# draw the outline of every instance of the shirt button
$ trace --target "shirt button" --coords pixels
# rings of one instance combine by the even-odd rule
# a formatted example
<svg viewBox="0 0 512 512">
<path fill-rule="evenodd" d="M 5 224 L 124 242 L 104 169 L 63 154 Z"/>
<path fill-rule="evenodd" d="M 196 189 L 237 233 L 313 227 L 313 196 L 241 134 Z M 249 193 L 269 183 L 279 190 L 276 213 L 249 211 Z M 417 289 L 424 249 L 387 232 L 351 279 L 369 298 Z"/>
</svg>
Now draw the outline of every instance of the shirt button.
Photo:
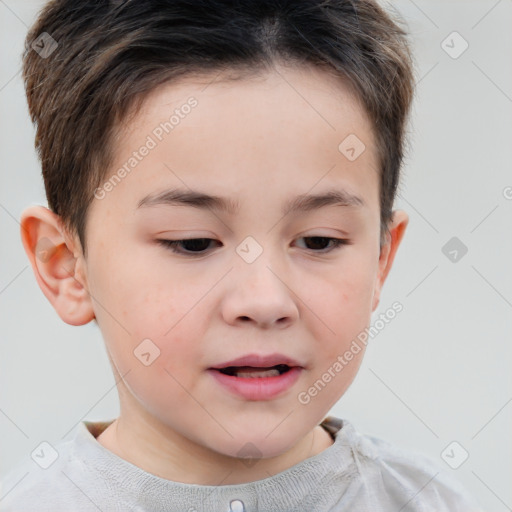
<svg viewBox="0 0 512 512">
<path fill-rule="evenodd" d="M 243 501 L 239 500 L 232 500 L 231 502 L 230 500 L 230 505 L 229 512 L 246 512 L 246 510 Z"/>
</svg>

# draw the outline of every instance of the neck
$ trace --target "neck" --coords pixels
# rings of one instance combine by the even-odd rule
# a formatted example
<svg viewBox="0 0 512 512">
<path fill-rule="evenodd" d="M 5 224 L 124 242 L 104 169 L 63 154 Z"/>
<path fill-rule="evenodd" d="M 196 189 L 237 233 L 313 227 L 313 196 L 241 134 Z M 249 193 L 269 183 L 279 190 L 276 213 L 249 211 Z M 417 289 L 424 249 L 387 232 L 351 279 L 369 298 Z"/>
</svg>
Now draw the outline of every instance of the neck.
<svg viewBox="0 0 512 512">
<path fill-rule="evenodd" d="M 333 444 L 331 437 L 320 425 L 313 429 L 292 448 L 279 456 L 257 460 L 257 464 L 251 465 L 245 460 L 224 455 L 197 444 L 171 429 L 163 429 L 155 425 L 149 420 L 139 415 L 132 418 L 126 418 L 122 415 L 96 438 L 100 444 L 113 453 L 147 472 L 168 480 L 182 483 L 204 485 L 231 485 L 245 483 L 263 479 L 285 470 L 308 458 L 318 454 Z"/>
</svg>

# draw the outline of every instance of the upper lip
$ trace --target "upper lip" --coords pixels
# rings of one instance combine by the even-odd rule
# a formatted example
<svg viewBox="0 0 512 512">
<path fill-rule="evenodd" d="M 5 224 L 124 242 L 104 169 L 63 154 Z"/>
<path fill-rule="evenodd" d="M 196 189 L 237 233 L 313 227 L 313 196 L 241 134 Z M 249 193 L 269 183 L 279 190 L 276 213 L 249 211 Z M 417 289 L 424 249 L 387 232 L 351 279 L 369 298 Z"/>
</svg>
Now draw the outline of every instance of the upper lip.
<svg viewBox="0 0 512 512">
<path fill-rule="evenodd" d="M 243 366 L 258 367 L 270 367 L 278 365 L 286 365 L 292 367 L 303 367 L 300 363 L 293 359 L 285 355 L 277 353 L 265 355 L 259 354 L 248 354 L 240 357 L 217 365 L 211 368 L 217 369 L 225 368 L 231 366 L 235 366 L 239 367 Z"/>
</svg>

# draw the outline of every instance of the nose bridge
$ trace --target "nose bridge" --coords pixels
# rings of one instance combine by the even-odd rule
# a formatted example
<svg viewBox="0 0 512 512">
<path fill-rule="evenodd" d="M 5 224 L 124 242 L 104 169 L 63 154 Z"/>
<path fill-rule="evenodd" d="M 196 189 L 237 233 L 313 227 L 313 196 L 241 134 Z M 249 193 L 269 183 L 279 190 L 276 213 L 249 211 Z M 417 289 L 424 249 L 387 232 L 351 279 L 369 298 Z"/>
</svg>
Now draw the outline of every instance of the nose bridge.
<svg viewBox="0 0 512 512">
<path fill-rule="evenodd" d="M 252 236 L 248 236 L 236 247 L 236 252 L 242 261 L 239 261 L 237 266 L 239 270 L 237 278 L 242 280 L 252 288 L 256 289 L 261 286 L 280 289 L 283 285 L 282 281 L 277 276 L 278 272 L 283 272 L 274 270 L 285 268 L 279 263 L 284 256 L 280 257 L 279 252 L 279 248 L 271 248 L 271 237 L 265 237 L 265 245 L 259 242 Z"/>
</svg>

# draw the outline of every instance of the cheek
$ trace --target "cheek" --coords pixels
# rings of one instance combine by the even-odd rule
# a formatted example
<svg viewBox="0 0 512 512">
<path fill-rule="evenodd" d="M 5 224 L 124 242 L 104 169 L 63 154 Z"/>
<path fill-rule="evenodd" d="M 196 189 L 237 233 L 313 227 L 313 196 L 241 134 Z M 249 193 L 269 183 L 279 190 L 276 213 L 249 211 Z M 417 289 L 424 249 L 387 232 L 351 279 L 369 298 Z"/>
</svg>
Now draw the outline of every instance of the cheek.
<svg viewBox="0 0 512 512">
<path fill-rule="evenodd" d="M 142 364 L 133 352 L 145 341 L 151 359 L 158 353 L 158 358 L 148 367 L 161 374 L 165 368 L 172 372 L 178 372 L 194 358 L 193 344 L 186 342 L 200 326 L 196 323 L 191 327 L 190 322 L 194 307 L 205 290 L 192 286 L 183 286 L 178 276 L 163 272 L 163 269 L 138 262 L 136 258 L 130 259 L 120 257 L 114 266 L 106 260 L 100 261 L 99 265 L 91 265 L 92 285 L 91 293 L 97 300 L 95 304 L 95 313 L 104 338 L 121 374 Z M 169 376 L 164 373 L 158 377 L 169 380 Z"/>
<path fill-rule="evenodd" d="M 344 333 L 352 326 L 356 326 L 366 322 L 371 314 L 371 308 L 375 277 L 375 270 L 368 259 L 355 258 L 351 261 L 344 262 L 334 269 L 331 269 L 325 279 L 320 280 L 315 287 L 306 287 L 307 292 L 305 296 L 310 298 L 314 307 L 314 311 L 320 318 L 325 319 L 326 326 L 332 326 L 331 330 L 336 332 L 337 337 L 343 333 L 338 331 L 341 325 Z"/>
<path fill-rule="evenodd" d="M 116 321 L 126 328 L 128 332 L 137 331 L 138 335 L 149 337 L 159 335 L 169 330 L 185 312 L 183 311 L 193 298 L 193 287 L 186 288 L 181 285 L 180 278 L 157 265 L 149 265 L 146 257 L 137 257 L 132 252 L 131 256 L 121 255 L 114 262 L 106 260 L 92 267 L 94 278 L 92 293 L 111 316 L 105 318 L 106 323 Z M 101 316 L 106 316 L 100 311 Z"/>
<path fill-rule="evenodd" d="M 310 288 L 307 297 L 312 300 L 306 303 L 314 313 L 311 317 L 311 329 L 317 344 L 318 370 L 322 372 L 334 365 L 339 356 L 343 356 L 348 350 L 350 361 L 341 363 L 344 368 L 340 371 L 332 370 L 336 377 L 335 382 L 323 396 L 327 401 L 332 394 L 333 401 L 337 394 L 345 390 L 356 375 L 364 354 L 365 345 L 357 342 L 359 336 L 364 333 L 371 319 L 373 291 L 376 263 L 371 258 L 369 253 L 356 255 L 354 251 L 354 258 L 348 258 L 339 265 L 336 272 L 330 271 L 330 278 L 319 281 L 317 286 Z M 313 375 L 314 379 L 320 378 L 320 375 Z"/>
</svg>

